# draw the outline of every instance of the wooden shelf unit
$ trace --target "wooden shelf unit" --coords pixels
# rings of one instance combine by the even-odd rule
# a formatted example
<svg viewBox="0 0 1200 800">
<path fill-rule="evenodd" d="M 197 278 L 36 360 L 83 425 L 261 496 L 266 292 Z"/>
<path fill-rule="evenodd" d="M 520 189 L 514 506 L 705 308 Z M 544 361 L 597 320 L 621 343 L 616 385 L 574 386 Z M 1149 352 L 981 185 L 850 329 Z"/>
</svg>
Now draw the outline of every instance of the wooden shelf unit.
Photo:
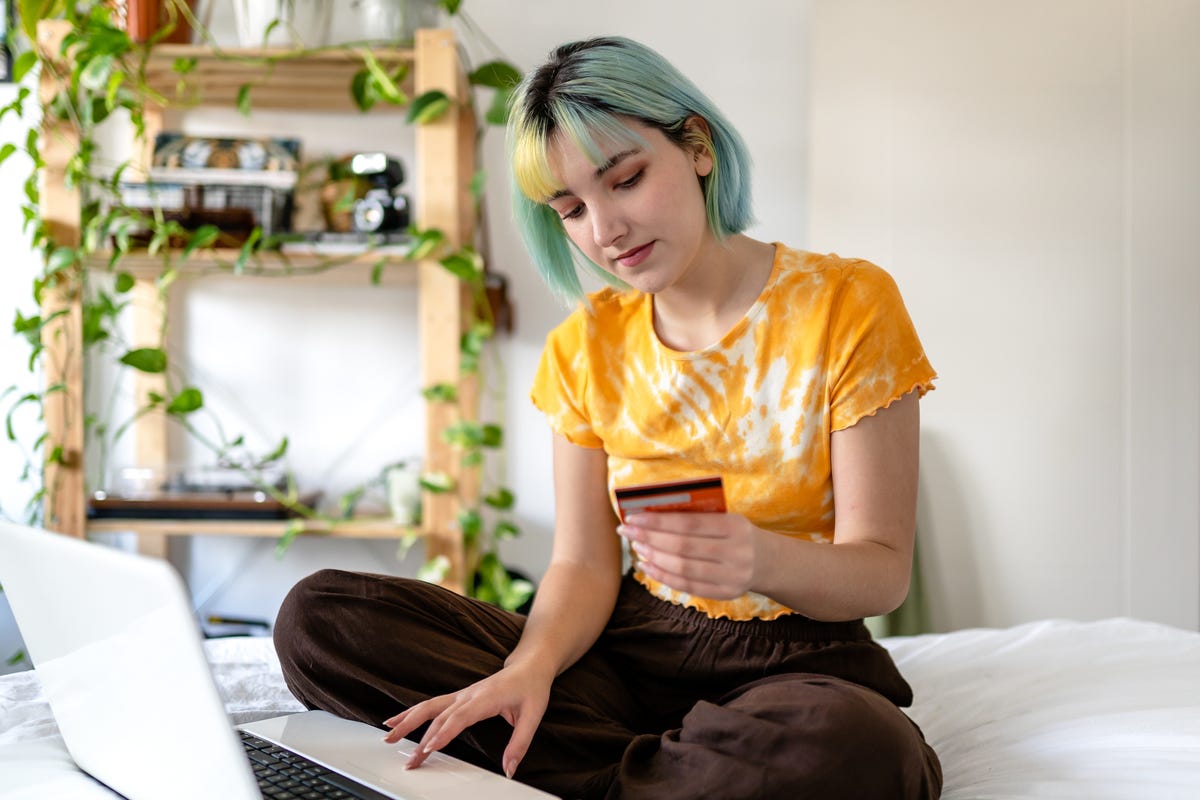
<svg viewBox="0 0 1200 800">
<path fill-rule="evenodd" d="M 361 54 L 351 50 L 314 53 L 271 61 L 284 51 L 221 50 L 182 44 L 155 47 L 147 61 L 147 79 L 168 105 L 146 108 L 146 140 L 152 144 L 167 111 L 203 106 L 236 106 L 240 86 L 251 84 L 252 107 L 299 112 L 357 112 L 350 94 L 351 77 L 363 66 Z M 91 532 L 134 531 L 141 551 L 165 555 L 167 537 L 179 534 L 277 536 L 285 532 L 287 521 L 248 521 L 112 519 L 87 520 L 84 473 L 84 430 L 81 303 L 77 287 L 51 288 L 44 293 L 43 315 L 64 311 L 44 332 L 46 386 L 62 383 L 67 389 L 46 397 L 47 453 L 61 447 L 62 462 L 46 464 L 46 526 L 80 538 Z M 475 210 L 469 187 L 475 171 L 475 122 L 468 99 L 469 88 L 451 30 L 420 30 L 413 48 L 371 51 L 389 73 L 408 63 L 408 75 L 402 88 L 412 96 L 438 88 L 456 102 L 449 114 L 416 130 L 416 218 L 422 227 L 441 229 L 451 247 L 471 242 Z M 459 382 L 459 335 L 465 330 L 470 298 L 460 282 L 433 260 L 414 264 L 386 264 L 384 280 L 417 284 L 423 385 Z M 66 166 L 77 150 L 79 137 L 69 124 L 45 115 L 40 143 L 46 166 L 41 172 L 42 216 L 59 245 L 78 246 L 80 239 L 80 196 L 65 182 Z M 422 530 L 427 557 L 445 556 L 451 564 L 443 583 L 461 592 L 465 574 L 465 549 L 457 524 L 459 502 L 456 495 L 424 493 Z M 124 257 L 116 267 L 135 276 L 131 300 L 134 347 L 156 346 L 162 301 L 155 283 L 161 261 L 145 254 Z M 458 456 L 439 434 L 455 418 L 456 409 L 432 403 L 428 408 L 424 467 L 460 478 L 460 496 L 469 497 L 479 489 L 461 469 Z M 138 464 L 163 469 L 168 464 L 166 414 L 153 411 L 140 417 L 133 432 Z M 404 538 L 414 531 L 386 520 L 369 519 L 305 526 L 305 534 L 363 538 Z M 344 264 L 304 280 L 346 283 L 366 281 L 382 254 L 367 251 Z M 260 270 L 275 275 L 289 264 L 304 271 L 320 262 L 317 255 L 264 256 L 245 271 L 248 278 Z M 237 260 L 236 250 L 193 254 L 183 275 L 201 275 Z M 58 53 L 69 28 L 65 22 L 41 22 L 37 46 L 47 53 Z M 42 71 L 38 97 L 45 108 L 62 86 L 51 70 Z M 135 373 L 137 398 L 166 389 L 161 376 Z M 477 388 L 467 385 L 460 408 L 469 415 L 477 404 Z M 178 60 L 187 59 L 191 69 L 182 75 L 173 69 Z M 152 145 L 141 149 L 142 167 L 148 166 Z M 391 105 L 378 110 L 403 113 Z"/>
</svg>

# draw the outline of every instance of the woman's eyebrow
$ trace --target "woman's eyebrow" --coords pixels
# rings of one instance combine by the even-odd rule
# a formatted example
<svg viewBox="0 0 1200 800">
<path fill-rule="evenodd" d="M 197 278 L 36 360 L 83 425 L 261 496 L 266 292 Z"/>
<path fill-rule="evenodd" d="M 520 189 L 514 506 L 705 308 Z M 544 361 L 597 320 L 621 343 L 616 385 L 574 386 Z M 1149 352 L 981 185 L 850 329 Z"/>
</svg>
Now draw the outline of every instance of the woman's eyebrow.
<svg viewBox="0 0 1200 800">
<path fill-rule="evenodd" d="M 629 157 L 637 154 L 641 152 L 640 148 L 632 148 L 615 154 L 597 167 L 594 174 L 597 179 L 601 177 L 608 171 L 617 166 L 620 162 Z M 544 201 L 548 203 L 573 193 L 568 189 L 564 188 L 556 192 Z"/>
</svg>

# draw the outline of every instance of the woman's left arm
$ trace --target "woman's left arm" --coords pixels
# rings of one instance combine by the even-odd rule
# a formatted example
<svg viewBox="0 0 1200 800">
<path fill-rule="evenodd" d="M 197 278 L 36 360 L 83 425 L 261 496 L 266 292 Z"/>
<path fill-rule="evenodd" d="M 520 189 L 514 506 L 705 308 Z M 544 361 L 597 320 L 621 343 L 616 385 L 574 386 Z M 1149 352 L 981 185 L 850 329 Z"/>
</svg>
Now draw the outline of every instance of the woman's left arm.
<svg viewBox="0 0 1200 800">
<path fill-rule="evenodd" d="M 888 613 L 898 607 L 908 592 L 915 532 L 919 437 L 919 398 L 915 390 L 880 411 L 831 436 L 831 460 L 836 518 L 833 545 L 806 542 L 758 528 L 738 514 L 654 514 L 631 516 L 622 531 L 639 554 L 644 571 L 675 589 L 714 599 L 734 598 L 749 590 L 765 595 L 804 615 L 819 620 L 845 620 Z"/>
</svg>

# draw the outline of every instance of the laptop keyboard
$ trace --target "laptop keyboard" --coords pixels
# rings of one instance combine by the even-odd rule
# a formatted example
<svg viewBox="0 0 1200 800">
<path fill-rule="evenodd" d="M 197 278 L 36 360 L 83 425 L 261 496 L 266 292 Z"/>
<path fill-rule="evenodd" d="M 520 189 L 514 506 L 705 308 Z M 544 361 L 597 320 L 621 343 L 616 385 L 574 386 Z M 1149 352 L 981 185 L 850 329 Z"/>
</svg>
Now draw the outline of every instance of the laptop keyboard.
<svg viewBox="0 0 1200 800">
<path fill-rule="evenodd" d="M 293 752 L 239 729 L 240 737 L 264 798 L 270 800 L 389 800 L 386 796 L 349 778 L 329 770 Z"/>
</svg>

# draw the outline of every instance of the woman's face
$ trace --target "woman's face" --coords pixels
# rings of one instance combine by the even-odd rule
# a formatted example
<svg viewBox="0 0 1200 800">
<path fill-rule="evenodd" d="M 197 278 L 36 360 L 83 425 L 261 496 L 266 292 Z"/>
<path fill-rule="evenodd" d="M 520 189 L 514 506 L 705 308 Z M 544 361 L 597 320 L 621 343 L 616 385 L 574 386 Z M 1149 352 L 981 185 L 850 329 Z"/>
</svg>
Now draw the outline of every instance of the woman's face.
<svg viewBox="0 0 1200 800">
<path fill-rule="evenodd" d="M 706 148 L 684 149 L 670 141 L 661 131 L 632 120 L 627 125 L 641 136 L 646 144 L 599 141 L 605 160 L 599 167 L 561 133 L 554 137 L 548 158 L 552 170 L 565 188 L 547 202 L 561 218 L 567 235 L 594 263 L 641 292 L 656 293 L 679 284 L 699 258 L 705 246 L 716 243 L 707 222 L 703 193 L 698 177 L 710 174 L 714 162 Z"/>
</svg>

